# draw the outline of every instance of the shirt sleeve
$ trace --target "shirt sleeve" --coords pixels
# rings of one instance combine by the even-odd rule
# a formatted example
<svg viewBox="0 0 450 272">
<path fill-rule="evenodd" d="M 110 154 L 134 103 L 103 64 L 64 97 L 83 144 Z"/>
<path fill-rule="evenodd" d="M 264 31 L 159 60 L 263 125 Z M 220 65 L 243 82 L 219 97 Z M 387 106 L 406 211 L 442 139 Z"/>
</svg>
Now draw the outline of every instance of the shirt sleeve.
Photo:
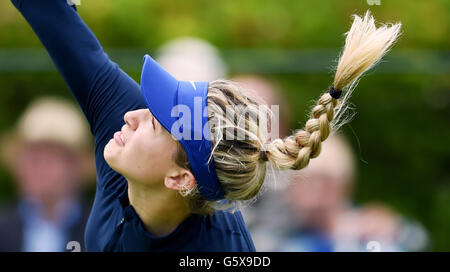
<svg viewBox="0 0 450 272">
<path fill-rule="evenodd" d="M 128 111 L 147 107 L 143 98 L 138 84 L 109 59 L 95 36 L 82 20 L 78 14 L 75 7 L 68 4 L 66 0 L 10 0 L 28 22 L 43 44 L 76 99 L 89 123 L 91 131 L 95 139 L 95 156 L 97 171 L 97 178 L 99 183 L 117 183 L 124 180 L 106 164 L 103 155 L 103 150 L 105 146 L 112 137 L 114 132 L 120 130 L 124 124 L 123 116 Z M 109 184 L 98 184 L 107 186 Z"/>
</svg>

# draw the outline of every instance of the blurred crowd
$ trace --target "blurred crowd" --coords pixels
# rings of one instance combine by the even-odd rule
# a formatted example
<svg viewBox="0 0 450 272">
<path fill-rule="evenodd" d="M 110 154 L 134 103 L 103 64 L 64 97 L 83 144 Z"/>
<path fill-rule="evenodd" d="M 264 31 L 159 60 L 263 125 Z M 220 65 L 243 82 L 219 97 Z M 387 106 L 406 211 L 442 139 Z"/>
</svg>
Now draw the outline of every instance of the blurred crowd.
<svg viewBox="0 0 450 272">
<path fill-rule="evenodd" d="M 67 241 L 75 241 L 81 251 L 84 247 L 84 228 L 89 215 L 90 203 L 82 197 L 82 190 L 92 174 L 93 164 L 90 153 L 90 140 L 86 122 L 81 114 L 72 102 L 53 97 L 42 97 L 30 104 L 23 114 L 18 120 L 16 126 L 2 135 L 1 152 L 3 162 L 11 172 L 14 179 L 19 198 L 12 202 L 3 204 L 0 210 L 0 251 L 66 251 Z"/>
<path fill-rule="evenodd" d="M 324 142 L 320 156 L 312 160 L 304 170 L 279 173 L 269 170 L 264 190 L 255 202 L 242 210 L 243 215 L 258 251 L 423 251 L 430 247 L 427 232 L 419 222 L 406 218 L 384 203 L 354 203 L 353 192 L 358 181 L 356 160 L 347 139 L 342 134 L 334 134 Z M 94 168 L 89 132 L 85 120 L 73 103 L 58 98 L 46 97 L 31 103 L 17 122 L 16 126 L 2 135 L 2 160 L 13 176 L 19 197 L 16 201 L 3 204 L 0 208 L 0 251 L 67 251 L 69 241 L 75 241 L 84 249 L 84 228 L 89 214 L 90 200 L 83 197 L 83 190 L 93 178 Z M 226 66 L 215 48 L 205 41 L 189 37 L 174 40 L 162 46 L 157 53 L 157 61 L 180 80 L 208 81 L 228 77 Z M 260 76 L 247 74 L 230 77 L 249 90 L 249 95 L 270 105 L 279 105 L 279 133 L 282 138 L 298 127 L 291 127 L 289 104 L 283 96 L 283 91 L 273 83 Z"/>
</svg>

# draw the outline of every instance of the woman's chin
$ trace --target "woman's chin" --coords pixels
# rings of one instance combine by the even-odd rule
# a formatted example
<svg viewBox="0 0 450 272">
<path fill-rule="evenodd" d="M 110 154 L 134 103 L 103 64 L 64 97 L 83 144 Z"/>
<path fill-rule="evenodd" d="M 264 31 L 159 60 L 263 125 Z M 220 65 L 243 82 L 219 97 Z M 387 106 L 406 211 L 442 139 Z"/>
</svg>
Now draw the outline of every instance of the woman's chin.
<svg viewBox="0 0 450 272">
<path fill-rule="evenodd" d="M 126 169 L 127 163 L 127 161 L 123 159 L 122 148 L 115 143 L 113 139 L 105 146 L 103 154 L 105 160 L 109 167 L 120 174 L 125 174 L 122 170 Z"/>
<path fill-rule="evenodd" d="M 115 145 L 114 140 L 112 140 L 105 146 L 103 154 L 105 160 L 108 164 L 110 167 L 114 169 L 113 165 L 115 164 L 114 162 L 116 161 L 119 154 L 119 148 Z"/>
</svg>

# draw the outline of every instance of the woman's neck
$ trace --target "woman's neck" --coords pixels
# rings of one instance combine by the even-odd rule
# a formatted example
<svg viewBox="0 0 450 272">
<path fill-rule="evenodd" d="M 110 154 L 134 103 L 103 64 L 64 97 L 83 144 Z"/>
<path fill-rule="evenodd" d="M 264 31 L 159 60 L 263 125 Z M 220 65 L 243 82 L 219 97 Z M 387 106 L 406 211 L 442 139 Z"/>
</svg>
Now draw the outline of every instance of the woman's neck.
<svg viewBox="0 0 450 272">
<path fill-rule="evenodd" d="M 190 215 L 190 211 L 182 197 L 177 191 L 169 189 L 163 186 L 156 188 L 144 185 L 134 182 L 128 181 L 128 195 L 130 203 L 133 207 L 143 223 L 147 231 L 156 236 L 160 236 L 171 233 L 181 223 Z"/>
</svg>

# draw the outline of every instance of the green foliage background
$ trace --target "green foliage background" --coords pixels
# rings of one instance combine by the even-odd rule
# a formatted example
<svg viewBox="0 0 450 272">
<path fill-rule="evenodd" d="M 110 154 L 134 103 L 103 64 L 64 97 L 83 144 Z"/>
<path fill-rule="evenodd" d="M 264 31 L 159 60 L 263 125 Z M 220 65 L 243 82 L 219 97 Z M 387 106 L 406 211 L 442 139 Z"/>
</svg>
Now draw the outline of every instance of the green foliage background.
<svg viewBox="0 0 450 272">
<path fill-rule="evenodd" d="M 430 250 L 450 251 L 450 142 L 450 127 L 449 30 L 450 0 L 420 1 L 403 0 L 393 1 L 381 0 L 381 5 L 370 6 L 364 0 L 338 1 L 329 0 L 311 1 L 211 0 L 168 1 L 152 0 L 82 0 L 78 10 L 108 52 L 108 48 L 136 48 L 151 51 L 170 39 L 181 36 L 195 36 L 206 39 L 225 52 L 232 49 L 264 49 L 271 48 L 287 50 L 332 49 L 339 50 L 343 45 L 343 35 L 349 28 L 352 14 L 362 14 L 369 8 L 379 22 L 403 22 L 403 36 L 390 53 L 407 52 L 406 58 L 414 58 L 417 63 L 429 61 L 420 59 L 420 52 L 431 52 L 443 68 L 409 72 L 407 67 L 403 67 L 400 72 L 378 72 L 378 68 L 362 79 L 351 101 L 356 105 L 358 114 L 350 125 L 343 128 L 357 156 L 359 174 L 355 192 L 355 202 L 360 203 L 379 201 L 386 203 L 398 212 L 423 224 L 429 232 L 432 244 Z M 26 105 L 36 97 L 49 94 L 70 97 L 67 86 L 56 71 L 0 71 L 0 131 L 4 132 L 11 128 Z M 266 77 L 278 84 L 291 104 L 293 128 L 301 126 L 305 121 L 312 102 L 332 81 L 332 71 L 324 67 L 323 72 L 287 73 L 265 73 Z M 0 49 L 8 50 L 16 48 L 43 48 L 38 39 L 9 1 L 0 1 Z M 15 196 L 11 175 L 3 167 L 0 172 L 0 199 L 8 199 Z M 140 59 L 136 59 L 136 67 L 126 70 L 134 79 L 139 80 Z M 236 73 L 240 63 L 236 59 L 230 67 L 230 74 Z M 231 62 L 224 53 L 226 63 Z"/>
</svg>

